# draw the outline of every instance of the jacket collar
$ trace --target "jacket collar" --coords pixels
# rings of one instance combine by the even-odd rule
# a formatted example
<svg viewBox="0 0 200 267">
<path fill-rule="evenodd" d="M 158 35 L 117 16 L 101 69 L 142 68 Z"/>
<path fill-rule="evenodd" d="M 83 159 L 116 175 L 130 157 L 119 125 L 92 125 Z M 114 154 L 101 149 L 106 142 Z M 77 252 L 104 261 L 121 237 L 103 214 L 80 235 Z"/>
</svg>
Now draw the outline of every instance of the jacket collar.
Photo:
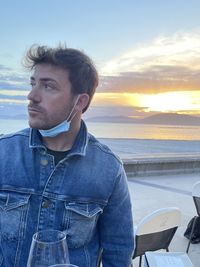
<svg viewBox="0 0 200 267">
<path fill-rule="evenodd" d="M 81 126 L 79 132 L 71 149 L 68 155 L 69 156 L 76 155 L 85 156 L 86 152 L 86 148 L 88 143 L 88 133 L 86 125 L 84 121 L 82 119 L 81 124 Z M 42 141 L 41 135 L 37 129 L 34 129 L 30 128 L 29 145 L 30 148 L 41 148 L 46 150 L 46 148 Z"/>
</svg>

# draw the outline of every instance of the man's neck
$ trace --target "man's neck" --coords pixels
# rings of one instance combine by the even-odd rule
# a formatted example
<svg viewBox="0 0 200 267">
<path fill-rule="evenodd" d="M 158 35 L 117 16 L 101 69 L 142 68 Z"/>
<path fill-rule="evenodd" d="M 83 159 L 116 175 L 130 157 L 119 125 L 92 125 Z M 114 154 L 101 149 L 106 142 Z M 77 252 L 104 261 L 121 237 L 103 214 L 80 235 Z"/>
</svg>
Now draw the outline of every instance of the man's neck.
<svg viewBox="0 0 200 267">
<path fill-rule="evenodd" d="M 48 148 L 54 151 L 66 151 L 72 148 L 73 145 L 75 141 L 77 135 L 80 129 L 81 121 L 75 122 L 74 120 L 74 123 L 71 123 L 70 131 L 62 133 L 54 137 L 43 137 L 43 142 L 47 148 Z"/>
</svg>

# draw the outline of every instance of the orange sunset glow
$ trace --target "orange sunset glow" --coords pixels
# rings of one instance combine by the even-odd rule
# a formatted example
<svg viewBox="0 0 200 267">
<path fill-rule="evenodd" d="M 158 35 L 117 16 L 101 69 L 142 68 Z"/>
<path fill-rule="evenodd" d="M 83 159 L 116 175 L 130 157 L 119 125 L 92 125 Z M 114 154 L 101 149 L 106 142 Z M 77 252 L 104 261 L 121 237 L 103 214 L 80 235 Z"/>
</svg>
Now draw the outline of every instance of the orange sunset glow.
<svg viewBox="0 0 200 267">
<path fill-rule="evenodd" d="M 193 91 L 195 92 L 187 91 L 181 91 L 179 92 L 169 92 L 154 94 L 122 93 L 97 93 L 94 98 L 93 105 L 104 106 L 104 105 L 115 106 L 130 106 L 142 108 L 146 112 L 154 111 L 161 112 L 174 112 L 178 113 L 187 114 L 200 115 L 200 91 Z"/>
<path fill-rule="evenodd" d="M 151 112 L 167 112 L 192 115 L 200 115 L 200 58 L 199 54 L 200 46 L 200 32 L 181 33 L 177 33 L 171 36 L 161 36 L 142 45 L 138 45 L 116 58 L 106 63 L 101 69 L 102 79 L 102 83 L 93 103 L 95 105 L 104 106 L 133 107 L 147 114 Z"/>
</svg>

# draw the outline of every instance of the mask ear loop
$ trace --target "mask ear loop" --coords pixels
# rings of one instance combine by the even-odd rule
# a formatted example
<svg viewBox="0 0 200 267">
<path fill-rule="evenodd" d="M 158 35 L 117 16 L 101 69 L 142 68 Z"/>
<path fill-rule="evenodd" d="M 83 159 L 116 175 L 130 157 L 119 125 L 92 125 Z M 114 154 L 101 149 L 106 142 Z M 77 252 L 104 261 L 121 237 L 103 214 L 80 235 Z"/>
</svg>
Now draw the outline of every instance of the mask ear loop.
<svg viewBox="0 0 200 267">
<path fill-rule="evenodd" d="M 66 121 L 69 122 L 70 121 L 71 122 L 73 118 L 74 118 L 78 111 L 77 111 L 72 115 L 74 116 L 71 116 L 76 106 L 76 105 L 78 102 L 80 96 L 79 94 L 72 109 L 69 115 L 70 116 L 68 116 Z"/>
</svg>

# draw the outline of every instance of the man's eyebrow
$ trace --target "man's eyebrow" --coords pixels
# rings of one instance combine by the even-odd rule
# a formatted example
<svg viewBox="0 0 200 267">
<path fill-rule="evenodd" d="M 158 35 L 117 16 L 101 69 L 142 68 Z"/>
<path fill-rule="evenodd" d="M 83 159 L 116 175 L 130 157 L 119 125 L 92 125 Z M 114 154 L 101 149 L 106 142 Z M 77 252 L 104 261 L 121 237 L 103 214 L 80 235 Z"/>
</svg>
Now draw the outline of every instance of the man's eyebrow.
<svg viewBox="0 0 200 267">
<path fill-rule="evenodd" d="M 51 81 L 57 83 L 57 81 L 51 78 L 47 77 L 46 78 L 44 77 L 45 78 L 40 78 L 39 80 L 44 82 L 47 81 Z M 35 81 L 35 79 L 32 75 L 30 78 L 31 81 Z"/>
</svg>

